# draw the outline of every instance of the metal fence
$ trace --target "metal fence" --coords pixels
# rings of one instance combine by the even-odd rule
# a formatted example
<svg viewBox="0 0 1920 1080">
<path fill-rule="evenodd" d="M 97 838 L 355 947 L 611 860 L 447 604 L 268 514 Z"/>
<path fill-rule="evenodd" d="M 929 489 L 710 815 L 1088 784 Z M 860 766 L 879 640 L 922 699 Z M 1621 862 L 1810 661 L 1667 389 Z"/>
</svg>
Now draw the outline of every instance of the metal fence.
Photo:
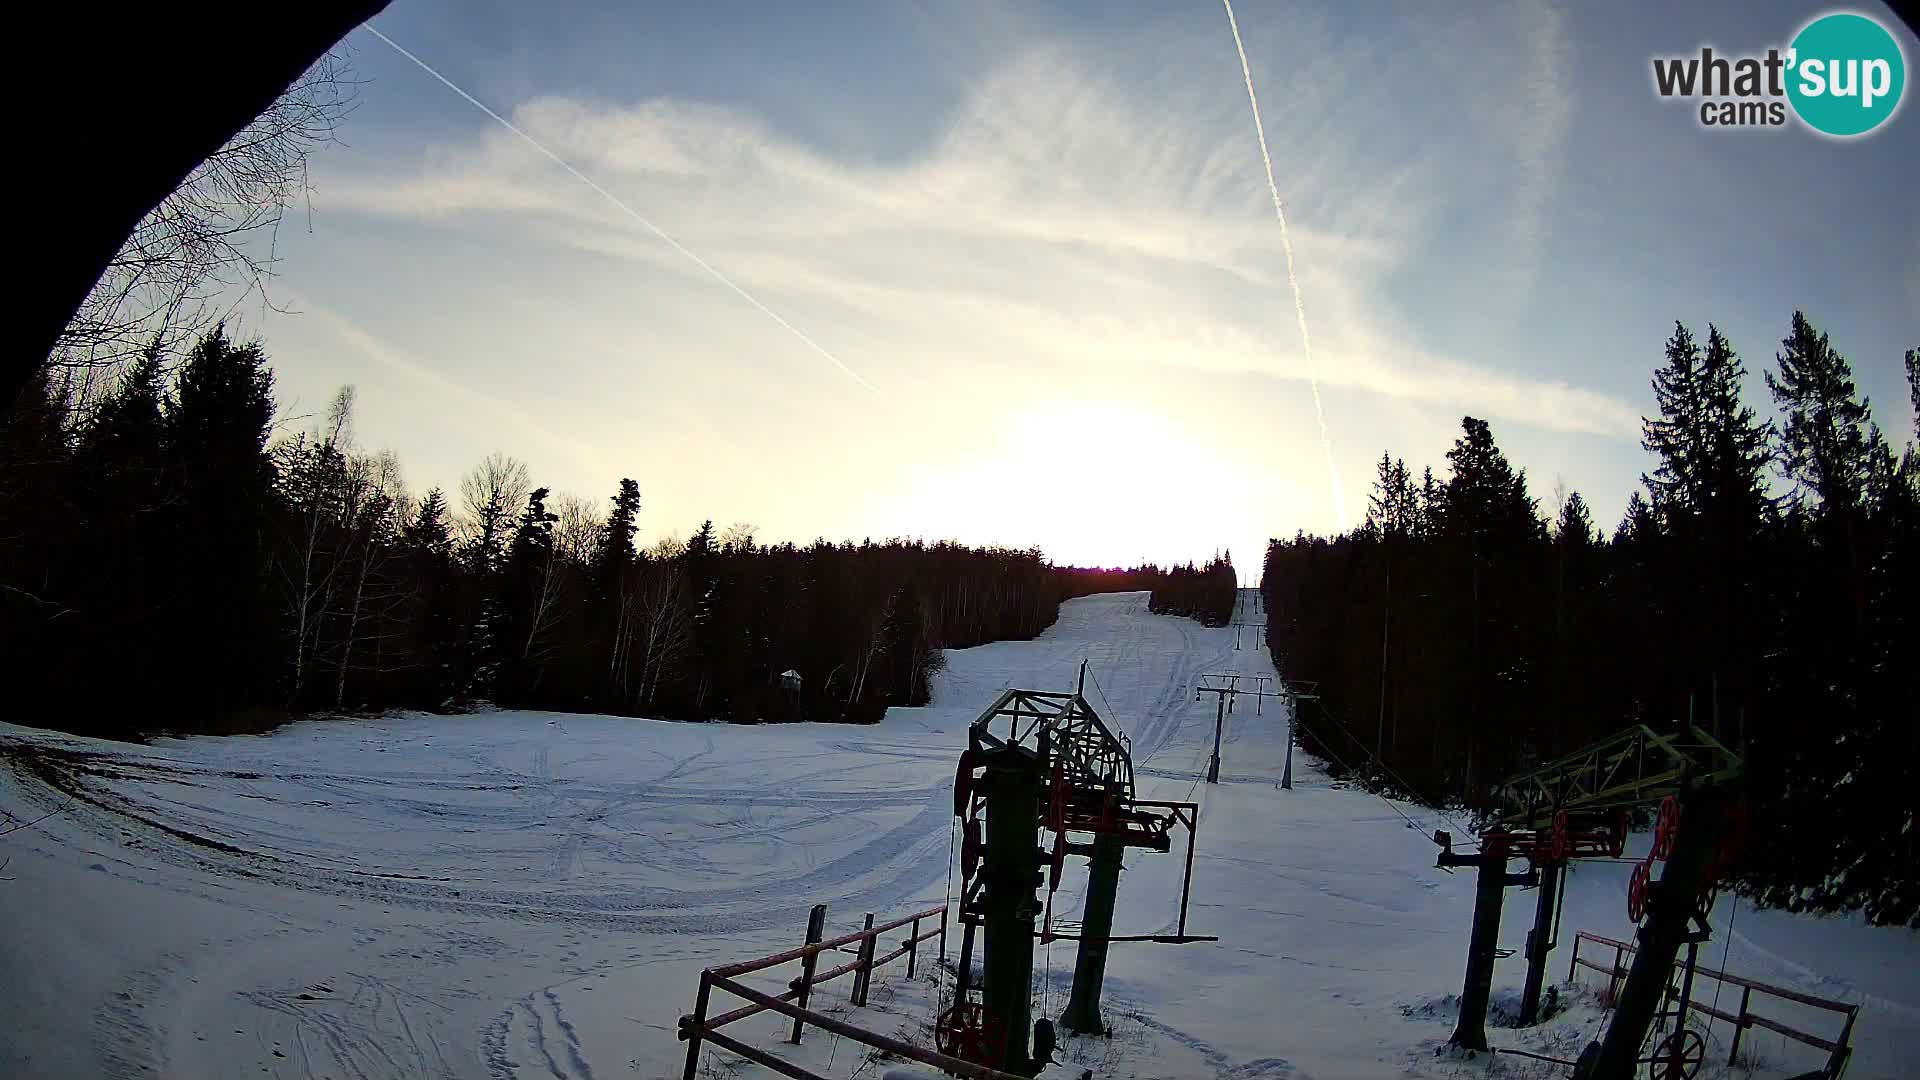
<svg viewBox="0 0 1920 1080">
<path fill-rule="evenodd" d="M 875 925 L 873 914 L 866 915 L 864 929 L 823 941 L 826 905 L 815 905 L 809 920 L 805 945 L 783 952 L 702 971 L 693 1013 L 679 1018 L 678 1037 L 689 1043 L 683 1080 L 695 1080 L 701 1046 L 706 1042 L 796 1080 L 824 1080 L 828 1078 L 718 1031 L 721 1027 L 765 1011 L 777 1012 L 794 1020 L 787 1042 L 798 1045 L 808 1024 L 865 1045 L 972 1080 L 1025 1080 L 1016 1076 L 886 1037 L 806 1007 L 813 988 L 850 973 L 855 976 L 850 1002 L 857 1007 L 866 1005 L 873 970 L 905 956 L 909 978 L 916 972 L 919 944 L 938 937 L 940 958 L 946 954 L 947 909 L 944 904 Z M 783 994 L 774 995 L 738 982 L 739 977 L 797 961 L 802 968 Z M 825 971 L 816 971 L 819 954 L 857 944 L 854 960 Z M 712 993 L 717 989 L 749 1003 L 713 1017 L 708 1015 Z M 907 926 L 908 934 L 893 951 L 877 956 L 880 935 Z M 936 927 L 922 932 L 922 922 L 937 919 Z"/>
<path fill-rule="evenodd" d="M 1827 1065 L 1816 1075 L 1837 1079 L 1843 1072 L 1851 1052 L 1850 1039 L 1860 1006 L 1812 995 L 1702 966 L 1695 967 L 1696 976 L 1715 979 L 1725 986 L 1738 987 L 1741 992 L 1738 1008 L 1732 1014 L 1700 1001 L 1689 1001 L 1687 1008 L 1735 1025 L 1728 1061 L 1729 1067 L 1735 1063 L 1743 1036 L 1749 1027 L 1759 1027 L 1828 1053 Z M 1622 979 L 1629 973 L 1624 959 L 1637 948 L 1632 944 L 1580 930 L 1576 936 L 1567 981 L 1572 982 L 1579 967 L 1589 968 L 1607 976 L 1610 982 L 1602 1003 L 1610 1009 Z M 1755 993 L 1844 1016 L 1839 1033 L 1830 1039 L 1792 1027 L 1778 1019 L 1752 1012 L 1753 998 Z M 1580 956 L 1581 942 L 1614 949 L 1611 967 Z"/>
</svg>

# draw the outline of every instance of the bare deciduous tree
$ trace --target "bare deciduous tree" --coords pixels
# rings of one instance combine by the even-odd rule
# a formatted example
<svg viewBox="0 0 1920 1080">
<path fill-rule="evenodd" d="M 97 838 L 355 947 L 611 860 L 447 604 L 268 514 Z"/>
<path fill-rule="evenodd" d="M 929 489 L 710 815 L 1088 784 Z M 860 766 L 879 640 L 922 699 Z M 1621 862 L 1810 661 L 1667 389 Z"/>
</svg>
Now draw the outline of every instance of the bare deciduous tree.
<svg viewBox="0 0 1920 1080">
<path fill-rule="evenodd" d="M 527 635 L 520 652 L 522 661 L 544 660 L 550 651 L 550 643 L 546 637 L 562 621 L 563 611 L 559 603 L 565 581 L 563 570 L 567 560 L 558 547 L 557 542 L 547 547 L 536 572 Z"/>
<path fill-rule="evenodd" d="M 295 642 L 291 694 L 297 701 L 304 691 L 309 657 L 317 641 L 321 619 L 330 603 L 340 554 L 330 550 L 347 495 L 354 388 L 348 385 L 336 393 L 320 431 L 284 443 L 275 450 L 292 515 L 295 536 L 277 567 L 288 605 Z"/>
<path fill-rule="evenodd" d="M 607 518 L 598 501 L 571 494 L 563 493 L 553 497 L 551 508 L 557 519 L 554 525 L 554 542 L 557 553 L 574 564 L 584 567 L 591 563 L 600 543 Z"/>
<path fill-rule="evenodd" d="M 355 104 L 356 85 L 342 50 L 325 55 L 261 114 L 191 172 L 177 189 L 144 217 L 108 265 L 58 339 L 49 359 L 54 365 L 72 368 L 114 367 L 152 345 L 168 351 L 173 343 L 201 332 L 233 310 L 247 296 L 258 290 L 264 302 L 275 259 L 275 239 L 287 209 L 309 193 L 308 158 L 319 148 L 334 141 L 337 126 Z"/>
<path fill-rule="evenodd" d="M 343 555 L 348 577 L 340 590 L 346 594 L 336 671 L 334 708 L 344 709 L 348 675 L 353 666 L 355 649 L 369 636 L 369 628 L 388 623 L 408 599 L 403 589 L 384 584 L 386 564 L 394 558 L 394 543 L 404 524 L 406 500 L 397 457 L 389 450 L 370 456 L 354 455 L 348 462 L 347 497 L 344 501 L 343 525 L 347 529 Z M 387 635 L 374 634 L 377 642 Z"/>
<path fill-rule="evenodd" d="M 683 570 L 673 562 L 662 561 L 649 563 L 638 599 L 640 625 L 638 634 L 641 653 L 641 705 L 650 704 L 660 685 L 661 679 L 678 667 L 692 649 L 692 627 L 691 612 L 682 582 Z"/>
<path fill-rule="evenodd" d="M 480 569 L 495 569 L 513 528 L 516 514 L 533 491 L 526 464 L 501 452 L 494 452 L 461 479 L 460 491 L 464 513 L 459 526 L 470 557 Z"/>
</svg>

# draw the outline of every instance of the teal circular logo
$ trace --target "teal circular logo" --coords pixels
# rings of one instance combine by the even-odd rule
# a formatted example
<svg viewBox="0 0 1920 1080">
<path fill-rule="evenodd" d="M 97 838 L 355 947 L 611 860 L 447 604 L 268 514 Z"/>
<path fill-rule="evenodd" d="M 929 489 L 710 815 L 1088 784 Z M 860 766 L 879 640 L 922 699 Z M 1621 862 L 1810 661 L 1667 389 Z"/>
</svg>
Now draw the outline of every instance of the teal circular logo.
<svg viewBox="0 0 1920 1080">
<path fill-rule="evenodd" d="M 1797 115 L 1813 129 L 1829 136 L 1848 137 L 1866 134 L 1888 120 L 1898 107 L 1904 91 L 1905 63 L 1899 44 L 1883 26 L 1866 16 L 1846 12 L 1824 15 L 1805 26 L 1790 44 L 1787 95 Z"/>
</svg>

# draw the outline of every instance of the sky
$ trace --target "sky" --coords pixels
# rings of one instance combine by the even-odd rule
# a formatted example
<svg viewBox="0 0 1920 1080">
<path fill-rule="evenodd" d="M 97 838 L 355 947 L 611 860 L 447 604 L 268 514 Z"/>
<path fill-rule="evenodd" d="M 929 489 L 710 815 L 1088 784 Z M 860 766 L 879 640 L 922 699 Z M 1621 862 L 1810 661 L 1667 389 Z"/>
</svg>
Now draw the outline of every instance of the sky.
<svg viewBox="0 0 1920 1080">
<path fill-rule="evenodd" d="M 1638 441 L 1652 373 L 1675 320 L 1721 327 L 1748 362 L 1751 401 L 1770 412 L 1761 380 L 1797 307 L 1830 333 L 1897 442 L 1913 429 L 1899 357 L 1920 339 L 1920 107 L 1910 103 L 1875 135 L 1842 143 L 1799 128 L 1709 132 L 1688 106 L 1653 94 L 1651 57 L 1782 45 L 1824 5 L 1760 2 L 1576 4 L 1499 0 L 1474 5 L 1238 2 L 1313 350 L 1309 363 L 1234 41 L 1219 3 L 516 4 L 397 0 L 371 25 L 525 134 L 534 146 L 364 28 L 348 38 L 359 105 L 311 166 L 312 196 L 279 233 L 272 309 L 246 308 L 242 330 L 265 339 L 289 429 L 314 424 L 339 385 L 356 386 L 358 441 L 397 452 L 411 488 L 446 487 L 496 449 L 526 460 L 538 485 L 600 499 L 630 476 L 641 486 L 641 541 L 744 521 L 769 541 L 906 536 L 1041 548 L 1058 562 L 1107 565 L 1196 560 L 1227 549 L 1251 581 L 1267 538 L 1356 525 L 1382 451 L 1440 472 L 1463 415 L 1484 416 L 1549 513 L 1560 491 L 1579 490 L 1610 528 L 1649 462 Z M 1858 7 L 1894 28 L 1911 66 L 1920 45 L 1882 6 Z"/>
</svg>

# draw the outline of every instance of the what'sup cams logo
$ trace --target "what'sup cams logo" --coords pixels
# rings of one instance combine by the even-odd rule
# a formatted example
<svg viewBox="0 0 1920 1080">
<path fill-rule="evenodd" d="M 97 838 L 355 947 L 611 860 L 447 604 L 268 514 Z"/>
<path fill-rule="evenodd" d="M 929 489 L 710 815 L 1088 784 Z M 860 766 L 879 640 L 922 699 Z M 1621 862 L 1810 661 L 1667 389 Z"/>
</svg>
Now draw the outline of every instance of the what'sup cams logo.
<svg viewBox="0 0 1920 1080">
<path fill-rule="evenodd" d="M 1697 55 L 1656 57 L 1652 60 L 1653 84 L 1659 97 L 1698 100 L 1698 123 L 1709 128 L 1779 128 L 1787 124 L 1790 114 L 1821 135 L 1838 138 L 1861 137 L 1882 127 L 1896 114 L 1905 93 L 1906 61 L 1898 39 L 1876 20 L 1850 11 L 1822 15 L 1803 26 L 1785 49 L 1770 48 L 1762 55 L 1722 55 L 1704 46 Z"/>
</svg>

